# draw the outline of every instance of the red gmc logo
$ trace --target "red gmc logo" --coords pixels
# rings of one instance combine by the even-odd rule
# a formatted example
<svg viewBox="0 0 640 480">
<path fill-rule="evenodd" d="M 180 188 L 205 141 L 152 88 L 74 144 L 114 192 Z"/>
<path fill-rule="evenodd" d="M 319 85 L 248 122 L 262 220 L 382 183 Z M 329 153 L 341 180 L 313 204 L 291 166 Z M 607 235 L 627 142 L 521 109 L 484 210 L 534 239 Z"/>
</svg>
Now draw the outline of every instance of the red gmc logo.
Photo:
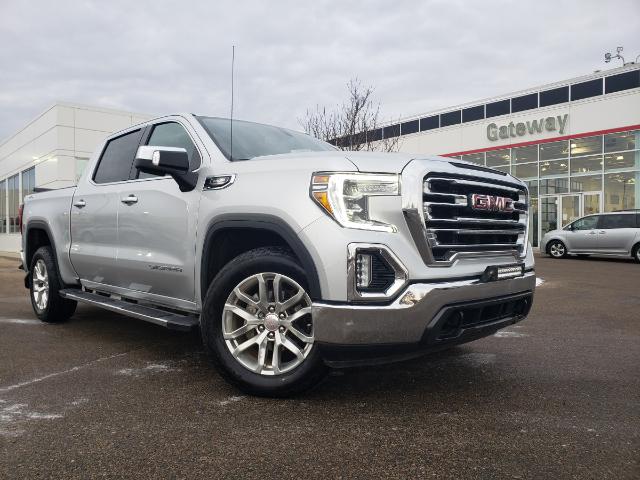
<svg viewBox="0 0 640 480">
<path fill-rule="evenodd" d="M 475 210 L 479 210 L 499 212 L 514 212 L 514 201 L 512 198 L 482 194 L 471 194 L 471 207 Z"/>
</svg>

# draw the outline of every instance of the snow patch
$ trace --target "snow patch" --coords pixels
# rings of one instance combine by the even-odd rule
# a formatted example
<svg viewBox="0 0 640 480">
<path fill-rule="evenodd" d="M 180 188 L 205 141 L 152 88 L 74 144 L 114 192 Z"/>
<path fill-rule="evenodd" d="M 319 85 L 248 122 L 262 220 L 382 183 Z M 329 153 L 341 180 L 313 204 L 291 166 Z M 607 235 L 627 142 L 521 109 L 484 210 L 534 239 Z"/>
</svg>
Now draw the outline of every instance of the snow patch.
<svg viewBox="0 0 640 480">
<path fill-rule="evenodd" d="M 0 324 L 7 324 L 30 325 L 45 325 L 44 323 L 39 320 L 30 319 L 10 318 L 0 318 Z"/>
<path fill-rule="evenodd" d="M 540 286 L 545 283 L 545 281 L 544 279 L 540 277 L 536 277 L 536 287 Z"/>
<path fill-rule="evenodd" d="M 246 398 L 246 396 L 231 396 L 224 400 L 217 402 L 221 406 L 226 406 L 226 405 L 240 401 Z"/>
<path fill-rule="evenodd" d="M 20 425 L 33 420 L 53 420 L 63 418 L 63 414 L 53 413 L 45 413 L 29 409 L 28 405 L 24 403 L 13 403 L 0 408 L 0 436 L 9 437 L 15 437 L 23 434 L 24 432 Z M 1 403 L 5 404 L 8 402 L 4 401 Z"/>
<path fill-rule="evenodd" d="M 520 338 L 530 336 L 528 335 L 523 333 L 510 331 L 503 330 L 495 333 L 494 336 L 500 338 Z"/>
<path fill-rule="evenodd" d="M 168 365 L 163 363 L 151 363 L 141 368 L 126 368 L 116 371 L 116 374 L 120 375 L 138 377 L 147 374 L 162 373 L 179 370 Z"/>
</svg>

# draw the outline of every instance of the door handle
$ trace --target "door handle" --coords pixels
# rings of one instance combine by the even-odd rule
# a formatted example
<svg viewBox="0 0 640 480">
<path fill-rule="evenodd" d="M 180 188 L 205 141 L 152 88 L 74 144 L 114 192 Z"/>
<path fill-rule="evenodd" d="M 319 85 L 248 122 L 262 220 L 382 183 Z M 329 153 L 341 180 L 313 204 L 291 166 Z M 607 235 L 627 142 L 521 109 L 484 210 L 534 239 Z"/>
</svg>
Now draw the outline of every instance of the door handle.
<svg viewBox="0 0 640 480">
<path fill-rule="evenodd" d="M 597 233 L 602 234 L 606 234 L 606 231 L 605 230 L 601 230 Z"/>
<path fill-rule="evenodd" d="M 594 235 L 598 233 L 594 231 L 593 231 L 591 231 L 587 234 L 590 235 Z"/>
<path fill-rule="evenodd" d="M 121 202 L 125 204 L 130 205 L 134 204 L 138 202 L 138 198 L 137 196 L 133 194 L 129 194 L 127 197 L 123 197 L 121 200 Z"/>
<path fill-rule="evenodd" d="M 78 208 L 82 208 L 86 206 L 86 202 L 82 199 L 76 201 L 73 205 Z"/>
</svg>

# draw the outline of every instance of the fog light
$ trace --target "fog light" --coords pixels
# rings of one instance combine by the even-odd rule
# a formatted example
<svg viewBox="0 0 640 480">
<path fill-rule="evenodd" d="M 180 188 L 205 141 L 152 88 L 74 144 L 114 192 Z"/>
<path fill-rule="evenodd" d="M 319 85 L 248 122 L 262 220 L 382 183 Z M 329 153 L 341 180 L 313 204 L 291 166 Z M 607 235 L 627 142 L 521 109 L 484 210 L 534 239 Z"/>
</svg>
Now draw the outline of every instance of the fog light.
<svg viewBox="0 0 640 480">
<path fill-rule="evenodd" d="M 372 277 L 372 255 L 367 253 L 358 253 L 356 256 L 356 285 L 358 289 L 366 288 L 370 285 Z"/>
</svg>

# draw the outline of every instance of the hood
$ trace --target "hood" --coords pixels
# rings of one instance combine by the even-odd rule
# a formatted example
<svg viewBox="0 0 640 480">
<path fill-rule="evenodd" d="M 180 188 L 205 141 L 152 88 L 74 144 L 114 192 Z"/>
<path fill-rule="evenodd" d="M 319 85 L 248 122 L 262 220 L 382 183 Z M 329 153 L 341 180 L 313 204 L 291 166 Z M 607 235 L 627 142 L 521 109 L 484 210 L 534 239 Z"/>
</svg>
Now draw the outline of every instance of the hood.
<svg viewBox="0 0 640 480">
<path fill-rule="evenodd" d="M 407 164 L 416 157 L 416 155 L 401 153 L 362 152 L 344 151 L 345 157 L 355 164 L 359 171 L 363 172 L 386 173 L 400 173 Z"/>
</svg>

